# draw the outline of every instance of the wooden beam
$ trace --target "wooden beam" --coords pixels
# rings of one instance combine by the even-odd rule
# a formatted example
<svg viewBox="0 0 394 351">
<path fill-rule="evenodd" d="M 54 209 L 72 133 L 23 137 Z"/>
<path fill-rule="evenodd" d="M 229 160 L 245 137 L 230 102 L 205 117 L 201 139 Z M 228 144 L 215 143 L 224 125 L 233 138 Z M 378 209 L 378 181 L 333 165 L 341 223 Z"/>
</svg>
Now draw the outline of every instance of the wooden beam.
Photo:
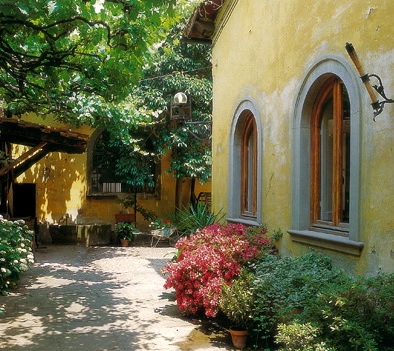
<svg viewBox="0 0 394 351">
<path fill-rule="evenodd" d="M 86 150 L 88 139 L 87 135 L 71 131 L 67 129 L 48 126 L 15 119 L 4 118 L 0 118 L 1 141 L 33 147 L 42 141 L 51 144 L 52 151 L 72 153 L 82 153 Z"/>
<path fill-rule="evenodd" d="M 32 166 L 39 161 L 49 153 L 52 151 L 48 148 L 44 148 L 33 155 L 32 156 L 14 169 L 13 175 L 15 178 L 19 176 L 29 169 Z"/>
<path fill-rule="evenodd" d="M 44 148 L 47 144 L 47 142 L 42 142 L 40 143 L 34 147 L 33 147 L 19 157 L 10 164 L 0 169 L 0 176 L 2 176 L 6 174 L 12 169 L 16 168 L 19 164 L 23 162 L 30 157 L 31 157 L 40 150 Z"/>
</svg>

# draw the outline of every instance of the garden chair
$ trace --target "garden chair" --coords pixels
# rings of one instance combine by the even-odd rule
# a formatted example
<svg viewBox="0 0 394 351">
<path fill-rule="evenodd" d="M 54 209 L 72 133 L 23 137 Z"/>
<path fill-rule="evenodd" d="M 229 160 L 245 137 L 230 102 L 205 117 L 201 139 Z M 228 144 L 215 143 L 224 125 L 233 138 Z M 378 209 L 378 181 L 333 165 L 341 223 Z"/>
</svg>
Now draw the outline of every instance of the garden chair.
<svg viewBox="0 0 394 351">
<path fill-rule="evenodd" d="M 157 247 L 157 246 L 159 242 L 163 243 L 167 243 L 170 244 L 170 237 L 171 237 L 176 234 L 176 228 L 164 228 L 162 229 L 152 230 L 151 233 L 152 234 L 151 247 Z"/>
</svg>

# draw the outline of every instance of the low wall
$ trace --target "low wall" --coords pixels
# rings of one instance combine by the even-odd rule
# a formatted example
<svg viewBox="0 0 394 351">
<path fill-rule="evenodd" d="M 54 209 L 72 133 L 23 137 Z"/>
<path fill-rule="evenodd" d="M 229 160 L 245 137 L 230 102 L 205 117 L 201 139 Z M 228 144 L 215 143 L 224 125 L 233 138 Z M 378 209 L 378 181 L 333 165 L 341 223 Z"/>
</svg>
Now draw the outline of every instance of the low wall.
<svg viewBox="0 0 394 351">
<path fill-rule="evenodd" d="M 39 240 L 42 242 L 50 242 L 54 244 L 82 244 L 87 246 L 96 245 L 108 245 L 111 241 L 111 234 L 112 228 L 111 224 L 77 224 L 63 225 L 52 224 L 48 225 L 39 225 Z"/>
</svg>

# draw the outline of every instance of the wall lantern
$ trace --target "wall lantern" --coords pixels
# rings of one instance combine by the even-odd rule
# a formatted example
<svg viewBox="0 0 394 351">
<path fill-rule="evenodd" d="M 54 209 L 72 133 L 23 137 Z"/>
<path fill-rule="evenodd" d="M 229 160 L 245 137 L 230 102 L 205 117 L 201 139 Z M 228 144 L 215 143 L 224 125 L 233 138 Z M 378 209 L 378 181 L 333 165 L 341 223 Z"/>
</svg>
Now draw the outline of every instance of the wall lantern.
<svg viewBox="0 0 394 351">
<path fill-rule="evenodd" d="M 187 96 L 186 94 L 182 92 L 177 92 L 179 93 L 175 94 L 174 99 L 174 103 L 179 104 L 187 104 L 188 100 Z"/>
<path fill-rule="evenodd" d="M 179 92 L 175 94 L 175 95 L 172 99 L 170 106 L 170 118 L 173 120 L 187 120 L 191 119 L 192 114 L 191 111 L 191 99 L 188 99 L 187 95 L 183 92 Z"/>
<path fill-rule="evenodd" d="M 349 55 L 357 69 L 360 75 L 360 77 L 365 86 L 370 97 L 372 102 L 371 105 L 374 111 L 374 116 L 373 120 L 375 121 L 377 116 L 382 112 L 385 104 L 388 103 L 394 103 L 394 99 L 389 99 L 385 94 L 384 89 L 381 78 L 375 74 L 366 74 L 358 58 L 356 51 L 351 43 L 346 43 L 346 49 Z M 373 77 L 377 79 L 379 85 L 375 85 L 371 86 L 370 77 Z M 375 93 L 375 91 L 385 100 L 379 101 Z"/>
<path fill-rule="evenodd" d="M 211 129 L 212 121 L 191 121 L 192 115 L 191 102 L 191 98 L 182 92 L 178 92 L 171 98 L 170 107 L 170 119 L 176 121 L 178 127 L 182 126 L 191 135 L 198 140 L 202 142 L 206 142 L 210 141 L 211 137 Z M 188 127 L 193 126 L 193 131 Z"/>
</svg>

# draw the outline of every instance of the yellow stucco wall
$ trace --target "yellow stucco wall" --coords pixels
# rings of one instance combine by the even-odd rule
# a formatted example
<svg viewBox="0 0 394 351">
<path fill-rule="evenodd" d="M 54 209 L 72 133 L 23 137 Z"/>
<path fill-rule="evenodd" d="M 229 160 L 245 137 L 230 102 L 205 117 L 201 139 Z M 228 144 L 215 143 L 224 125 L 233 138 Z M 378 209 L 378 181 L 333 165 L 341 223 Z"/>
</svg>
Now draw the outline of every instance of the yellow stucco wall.
<svg viewBox="0 0 394 351">
<path fill-rule="evenodd" d="M 78 209 L 83 209 L 83 203 L 86 192 L 86 154 L 72 154 L 53 152 L 47 155 L 39 162 L 34 165 L 23 174 L 16 179 L 18 183 L 36 183 L 36 204 L 37 218 L 39 222 L 57 223 L 64 220 L 68 214 L 70 222 L 77 221 Z M 68 126 L 57 123 L 53 118 L 49 117 L 43 119 L 37 116 L 31 114 L 22 118 L 30 122 L 63 128 L 69 128 Z M 91 135 L 92 131 L 90 128 L 84 127 L 73 131 L 85 134 Z M 26 148 L 17 144 L 14 148 L 14 155 L 26 150 Z"/>
<path fill-rule="evenodd" d="M 89 224 L 100 223 L 115 223 L 115 213 L 119 213 L 123 209 L 116 196 L 110 197 L 87 197 L 87 151 L 83 154 L 71 154 L 54 152 L 49 154 L 16 179 L 18 183 L 36 183 L 36 212 L 38 223 L 65 223 L 67 217 L 67 223 Z M 139 196 L 138 201 L 140 205 L 155 212 L 161 218 L 166 218 L 167 214 L 174 212 L 175 204 L 175 187 L 176 181 L 171 174 L 161 172 L 161 191 L 160 196 L 155 198 Z M 69 126 L 59 124 L 53 119 L 48 116 L 45 120 L 33 115 L 23 117 L 30 122 L 65 128 L 69 128 Z M 183 188 L 182 204 L 187 204 L 189 199 L 188 186 L 190 180 L 186 179 Z M 148 230 L 148 224 L 138 212 L 137 214 L 137 227 L 144 231 Z M 94 130 L 85 126 L 78 129 L 73 128 L 71 130 L 91 136 Z M 162 157 L 161 170 L 169 169 L 170 159 L 170 154 Z M 201 185 L 196 181 L 196 196 L 201 191 L 210 191 L 210 184 Z M 26 147 L 15 145 L 13 151 L 15 157 L 27 148 Z"/>
<path fill-rule="evenodd" d="M 351 66 L 357 79 L 358 75 L 345 50 L 345 42 L 352 42 L 366 71 L 379 74 L 383 80 L 387 96 L 394 97 L 394 28 L 391 15 L 394 11 L 394 2 L 390 0 L 370 0 L 295 1 L 227 0 L 216 21 L 216 33 L 213 39 L 214 108 L 213 115 L 213 172 L 212 193 L 214 209 L 228 209 L 229 138 L 234 114 L 241 101 L 248 99 L 253 102 L 260 115 L 262 128 L 262 219 L 271 228 L 281 228 L 285 233 L 280 245 L 282 253 L 297 255 L 310 250 L 308 246 L 293 242 L 286 230 L 291 227 L 292 211 L 292 129 L 295 107 L 302 84 L 313 65 L 328 56 L 335 57 Z M 361 82 L 358 80 L 362 109 L 360 115 L 360 188 L 359 195 L 360 209 L 358 215 L 359 226 L 358 239 L 365 244 L 360 257 L 323 249 L 341 266 L 356 274 L 375 274 L 381 271 L 394 272 L 394 184 L 392 175 L 394 170 L 394 106 L 387 104 L 382 114 L 373 123 L 369 97 Z M 225 10 L 232 8 L 232 14 Z"/>
</svg>

